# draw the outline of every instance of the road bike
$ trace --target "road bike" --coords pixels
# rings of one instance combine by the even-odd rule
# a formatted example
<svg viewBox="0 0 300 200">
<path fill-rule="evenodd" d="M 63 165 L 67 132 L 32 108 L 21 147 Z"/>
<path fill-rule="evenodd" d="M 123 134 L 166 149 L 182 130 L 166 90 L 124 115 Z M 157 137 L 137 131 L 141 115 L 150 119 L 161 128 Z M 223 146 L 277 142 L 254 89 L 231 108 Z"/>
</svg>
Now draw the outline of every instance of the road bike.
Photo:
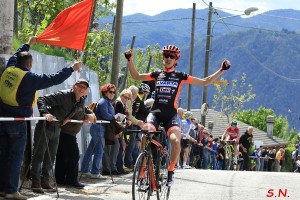
<svg viewBox="0 0 300 200">
<path fill-rule="evenodd" d="M 139 155 L 135 163 L 132 181 L 132 200 L 149 200 L 152 195 L 156 192 L 156 196 L 158 200 L 168 200 L 169 198 L 171 186 L 167 186 L 167 177 L 169 161 L 169 155 L 167 150 L 157 138 L 159 138 L 162 142 L 165 138 L 163 131 L 133 130 L 127 130 L 127 132 L 136 133 L 142 133 L 146 138 L 145 148 Z"/>
<path fill-rule="evenodd" d="M 225 151 L 227 163 L 226 162 L 225 160 L 225 170 L 232 170 L 236 171 L 237 170 L 238 160 L 236 155 L 235 154 L 234 150 L 234 146 L 236 143 L 236 141 L 234 140 L 222 140 L 222 142 L 226 142 L 226 147 Z"/>
</svg>

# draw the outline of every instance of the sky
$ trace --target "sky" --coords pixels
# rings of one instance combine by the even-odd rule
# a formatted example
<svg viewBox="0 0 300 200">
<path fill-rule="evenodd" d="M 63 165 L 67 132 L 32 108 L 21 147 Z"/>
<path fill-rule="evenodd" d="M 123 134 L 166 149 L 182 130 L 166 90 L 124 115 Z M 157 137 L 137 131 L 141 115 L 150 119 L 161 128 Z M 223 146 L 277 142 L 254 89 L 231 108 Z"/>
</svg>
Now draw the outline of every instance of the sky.
<svg viewBox="0 0 300 200">
<path fill-rule="evenodd" d="M 270 10 L 283 9 L 293 9 L 300 10 L 300 2 L 297 0 L 209 0 L 149 0 L 124 0 L 123 16 L 125 16 L 137 13 L 141 13 L 152 16 L 160 13 L 167 10 L 172 10 L 180 8 L 192 8 L 194 3 L 196 3 L 196 9 L 203 9 L 208 7 L 209 2 L 212 2 L 213 7 L 223 10 L 225 12 L 235 14 L 239 14 L 249 7 L 255 7 L 259 9 L 256 13 L 259 14 Z"/>
</svg>

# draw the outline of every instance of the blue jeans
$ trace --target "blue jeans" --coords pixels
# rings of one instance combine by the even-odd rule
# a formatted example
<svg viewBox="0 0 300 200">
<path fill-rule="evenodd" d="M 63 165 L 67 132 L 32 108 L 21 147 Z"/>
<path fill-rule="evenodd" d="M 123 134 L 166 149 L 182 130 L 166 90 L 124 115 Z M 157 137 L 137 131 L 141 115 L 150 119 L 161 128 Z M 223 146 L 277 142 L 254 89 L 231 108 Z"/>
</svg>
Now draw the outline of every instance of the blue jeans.
<svg viewBox="0 0 300 200">
<path fill-rule="evenodd" d="M 0 122 L 0 192 L 5 192 L 6 194 L 10 194 L 14 193 L 18 191 L 18 186 L 21 168 L 24 155 L 25 148 L 27 136 L 27 127 L 26 122 L 21 122 L 15 121 L 17 122 Z"/>
<path fill-rule="evenodd" d="M 216 164 L 217 162 L 216 154 L 215 153 L 211 153 L 211 165 L 213 170 L 216 170 L 217 168 Z"/>
<path fill-rule="evenodd" d="M 203 148 L 203 169 L 208 169 L 209 160 L 210 154 L 210 153 L 207 148 Z"/>
<path fill-rule="evenodd" d="M 264 161 L 265 162 L 264 158 L 260 158 L 260 170 L 258 171 L 264 171 L 264 163 L 265 165 Z"/>
<path fill-rule="evenodd" d="M 104 136 L 106 127 L 105 126 L 105 125 L 96 124 L 92 124 L 90 130 L 91 137 L 92 137 L 84 156 L 82 160 L 81 171 L 83 173 L 91 172 L 91 174 L 96 174 L 96 175 L 100 174 L 100 170 L 105 144 L 105 140 Z M 91 170 L 90 169 L 90 160 L 93 154 L 94 154 Z"/>
<path fill-rule="evenodd" d="M 224 161 L 217 160 L 217 170 L 222 170 L 223 169 Z"/>
<path fill-rule="evenodd" d="M 126 148 L 125 152 L 124 163 L 126 167 L 130 167 L 134 165 L 133 160 L 135 160 L 136 160 L 136 158 L 134 159 L 134 155 L 135 156 L 133 153 L 137 146 L 136 141 L 136 133 L 130 133 L 130 138 L 128 142 L 128 146 Z M 137 127 L 133 126 L 132 129 L 133 130 L 137 130 Z"/>
</svg>

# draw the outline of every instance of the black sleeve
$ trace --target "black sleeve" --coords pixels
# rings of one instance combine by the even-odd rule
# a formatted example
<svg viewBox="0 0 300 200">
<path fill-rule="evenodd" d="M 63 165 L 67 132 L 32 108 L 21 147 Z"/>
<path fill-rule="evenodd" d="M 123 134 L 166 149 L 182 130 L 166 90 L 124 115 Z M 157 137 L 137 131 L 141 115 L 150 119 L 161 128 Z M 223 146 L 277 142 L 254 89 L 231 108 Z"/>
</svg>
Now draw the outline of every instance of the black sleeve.
<svg viewBox="0 0 300 200">
<path fill-rule="evenodd" d="M 46 113 L 46 114 L 49 113 L 48 108 L 51 107 L 55 106 L 60 105 L 65 101 L 65 94 L 60 91 L 55 93 L 43 96 L 38 98 L 37 104 L 38 108 L 39 111 L 41 116 Z"/>
<path fill-rule="evenodd" d="M 125 112 L 122 102 L 118 101 L 117 100 L 114 104 L 115 113 L 118 114 L 116 113 L 120 113 L 125 114 Z"/>
<path fill-rule="evenodd" d="M 144 116 L 147 116 L 148 115 L 150 111 L 145 107 L 144 102 L 143 100 L 142 102 L 141 100 L 139 109 L 138 113 Z"/>
</svg>

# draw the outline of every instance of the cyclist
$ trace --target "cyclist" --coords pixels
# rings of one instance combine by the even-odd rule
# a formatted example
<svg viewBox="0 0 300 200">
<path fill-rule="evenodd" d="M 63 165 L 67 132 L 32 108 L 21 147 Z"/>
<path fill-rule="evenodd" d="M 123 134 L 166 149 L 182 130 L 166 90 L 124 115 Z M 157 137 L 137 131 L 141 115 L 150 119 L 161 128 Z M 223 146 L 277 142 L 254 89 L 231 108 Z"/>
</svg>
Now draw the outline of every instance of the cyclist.
<svg viewBox="0 0 300 200">
<path fill-rule="evenodd" d="M 223 61 L 220 69 L 210 76 L 202 79 L 191 76 L 183 72 L 174 71 L 181 53 L 179 48 L 174 45 L 168 45 L 163 47 L 162 51 L 164 70 L 157 70 L 151 73 L 139 74 L 134 65 L 133 60 L 133 54 L 132 50 L 128 50 L 125 52 L 125 56 L 128 61 L 128 67 L 132 77 L 136 80 L 147 81 L 153 80 L 156 84 L 155 93 L 155 101 L 147 118 L 143 129 L 153 131 L 157 130 L 158 126 L 162 123 L 169 137 L 170 142 L 172 146 L 168 171 L 168 177 L 167 181 L 170 186 L 173 182 L 173 177 L 175 165 L 181 149 L 180 141 L 181 139 L 181 131 L 177 120 L 177 115 L 178 99 L 183 82 L 184 83 L 199 85 L 205 86 L 214 82 L 222 73 L 230 68 L 230 62 L 226 60 Z"/>
<path fill-rule="evenodd" d="M 233 119 L 229 127 L 227 127 L 227 128 L 223 134 L 221 138 L 221 140 L 229 141 L 233 140 L 235 141 L 233 145 L 235 156 L 235 160 L 233 161 L 237 162 L 237 157 L 239 154 L 237 147 L 238 143 L 239 143 L 240 135 L 240 130 L 238 126 L 237 125 L 237 121 Z"/>
</svg>

